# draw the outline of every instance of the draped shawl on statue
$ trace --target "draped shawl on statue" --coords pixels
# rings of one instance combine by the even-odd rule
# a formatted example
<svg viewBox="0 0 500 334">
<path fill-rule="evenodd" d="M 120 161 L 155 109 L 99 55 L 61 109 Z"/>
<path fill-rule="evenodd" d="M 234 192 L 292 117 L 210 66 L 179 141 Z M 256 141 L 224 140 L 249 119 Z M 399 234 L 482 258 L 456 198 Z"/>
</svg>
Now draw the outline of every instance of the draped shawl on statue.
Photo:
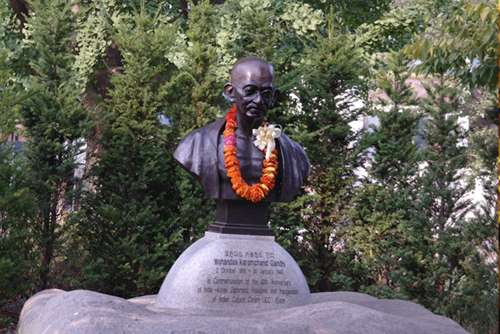
<svg viewBox="0 0 500 334">
<path fill-rule="evenodd" d="M 197 179 L 203 187 L 207 197 L 216 199 L 221 198 L 221 193 L 219 183 L 219 172 L 218 168 L 219 164 L 217 151 L 219 136 L 223 130 L 225 125 L 225 119 L 221 119 L 204 127 L 190 132 L 182 139 L 174 154 L 174 157 L 182 167 Z M 280 148 L 279 153 L 281 157 L 282 181 L 278 197 L 278 202 L 290 202 L 310 173 L 310 163 L 303 149 L 298 144 L 282 133 L 277 140 Z"/>
</svg>

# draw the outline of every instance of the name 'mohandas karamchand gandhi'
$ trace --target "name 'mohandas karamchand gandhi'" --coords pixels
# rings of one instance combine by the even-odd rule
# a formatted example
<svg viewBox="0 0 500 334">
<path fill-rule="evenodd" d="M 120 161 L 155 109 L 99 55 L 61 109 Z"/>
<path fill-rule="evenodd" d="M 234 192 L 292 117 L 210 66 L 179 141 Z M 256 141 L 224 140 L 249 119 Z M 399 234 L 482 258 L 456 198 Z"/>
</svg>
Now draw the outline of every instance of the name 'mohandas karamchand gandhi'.
<svg viewBox="0 0 500 334">
<path fill-rule="evenodd" d="M 226 117 L 189 133 L 182 139 L 173 155 L 180 165 L 200 182 L 207 197 L 217 199 L 216 222 L 210 226 L 209 231 L 223 233 L 269 235 L 273 234 L 267 227 L 267 208 L 270 202 L 290 202 L 310 173 L 310 163 L 302 147 L 285 135 L 278 126 L 264 123 L 264 119 L 280 92 L 275 86 L 274 68 L 266 61 L 257 57 L 247 57 L 236 62 L 231 71 L 231 82 L 224 85 L 224 91 L 230 102 L 234 104 Z"/>
</svg>

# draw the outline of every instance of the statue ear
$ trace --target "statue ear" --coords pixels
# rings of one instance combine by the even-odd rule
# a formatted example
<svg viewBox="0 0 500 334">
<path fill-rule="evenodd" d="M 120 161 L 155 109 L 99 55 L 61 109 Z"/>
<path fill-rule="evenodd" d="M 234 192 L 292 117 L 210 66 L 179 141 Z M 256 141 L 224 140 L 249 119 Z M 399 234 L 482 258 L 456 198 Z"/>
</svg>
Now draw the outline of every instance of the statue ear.
<svg viewBox="0 0 500 334">
<path fill-rule="evenodd" d="M 271 103 L 270 107 L 272 108 L 276 102 L 276 101 L 278 98 L 280 94 L 280 90 L 277 88 L 275 89 L 274 90 L 274 95 L 272 100 Z"/>
<path fill-rule="evenodd" d="M 227 97 L 228 97 L 230 102 L 233 103 L 235 102 L 234 91 L 234 89 L 231 83 L 226 83 L 224 87 L 224 92 Z"/>
</svg>

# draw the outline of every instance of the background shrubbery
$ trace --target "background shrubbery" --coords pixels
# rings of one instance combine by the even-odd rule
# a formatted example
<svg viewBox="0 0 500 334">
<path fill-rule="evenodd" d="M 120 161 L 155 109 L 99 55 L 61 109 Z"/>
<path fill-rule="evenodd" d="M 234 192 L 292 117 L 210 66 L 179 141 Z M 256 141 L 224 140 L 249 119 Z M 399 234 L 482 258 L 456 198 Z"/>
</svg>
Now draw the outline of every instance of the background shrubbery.
<svg viewBox="0 0 500 334">
<path fill-rule="evenodd" d="M 301 1 L 287 0 L 247 1 L 82 1 L 0 0 L 0 224 L 0 301 L 2 326 L 15 319 L 12 303 L 47 288 L 88 289 L 125 297 L 156 293 L 173 262 L 188 246 L 201 237 L 214 218 L 214 202 L 205 198 L 200 185 L 173 162 L 172 152 L 184 134 L 224 116 L 230 106 L 221 91 L 235 60 L 251 54 L 267 59 L 275 68 L 281 96 L 266 120 L 283 125 L 285 132 L 304 147 L 312 163 L 312 174 L 293 202 L 271 206 L 271 222 L 280 244 L 298 261 L 313 292 L 345 290 L 368 293 L 381 298 L 398 298 L 416 302 L 436 313 L 451 317 L 473 333 L 498 333 L 498 211 L 497 188 L 498 160 L 498 6 L 497 2 L 445 1 Z M 6 139 L 13 131 L 26 137 L 27 145 L 19 153 Z M 350 126 L 365 116 L 378 117 L 379 126 L 360 129 Z M 417 97 L 407 79 L 417 76 L 424 81 L 425 97 Z M 74 168 L 85 164 L 84 178 L 75 177 Z M 373 104 L 373 92 L 383 93 L 388 97 Z M 473 201 L 472 195 L 482 189 L 481 201 Z M 469 128 L 460 125 L 467 118 Z"/>
</svg>

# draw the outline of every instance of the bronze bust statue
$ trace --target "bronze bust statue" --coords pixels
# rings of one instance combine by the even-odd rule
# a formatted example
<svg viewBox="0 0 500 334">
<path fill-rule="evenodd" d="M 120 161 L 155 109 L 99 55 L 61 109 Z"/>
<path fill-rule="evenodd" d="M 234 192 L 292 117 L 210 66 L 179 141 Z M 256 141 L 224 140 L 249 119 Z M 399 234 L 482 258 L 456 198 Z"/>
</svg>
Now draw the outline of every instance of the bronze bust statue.
<svg viewBox="0 0 500 334">
<path fill-rule="evenodd" d="M 243 234 L 272 235 L 267 226 L 267 208 L 270 202 L 290 202 L 310 172 L 310 163 L 303 149 L 295 142 L 282 133 L 275 141 L 277 152 L 274 159 L 277 159 L 277 174 L 274 181 L 274 186 L 261 201 L 254 203 L 238 195 L 230 178 L 225 163 L 225 131 L 228 127 L 226 119 L 222 119 L 189 133 L 181 141 L 173 156 L 182 167 L 197 179 L 203 187 L 207 197 L 216 199 L 217 205 L 216 222 L 210 226 L 209 231 L 222 233 Z M 251 186 L 259 183 L 263 174 L 263 163 L 266 159 L 264 152 L 254 145 L 255 138 L 254 131 L 263 125 L 264 118 L 272 107 L 280 91 L 274 87 L 274 69 L 268 62 L 257 57 L 248 57 L 240 60 L 233 66 L 231 73 L 231 82 L 225 85 L 224 91 L 230 102 L 235 104 L 236 126 L 234 133 L 241 176 L 246 183 Z"/>
</svg>

